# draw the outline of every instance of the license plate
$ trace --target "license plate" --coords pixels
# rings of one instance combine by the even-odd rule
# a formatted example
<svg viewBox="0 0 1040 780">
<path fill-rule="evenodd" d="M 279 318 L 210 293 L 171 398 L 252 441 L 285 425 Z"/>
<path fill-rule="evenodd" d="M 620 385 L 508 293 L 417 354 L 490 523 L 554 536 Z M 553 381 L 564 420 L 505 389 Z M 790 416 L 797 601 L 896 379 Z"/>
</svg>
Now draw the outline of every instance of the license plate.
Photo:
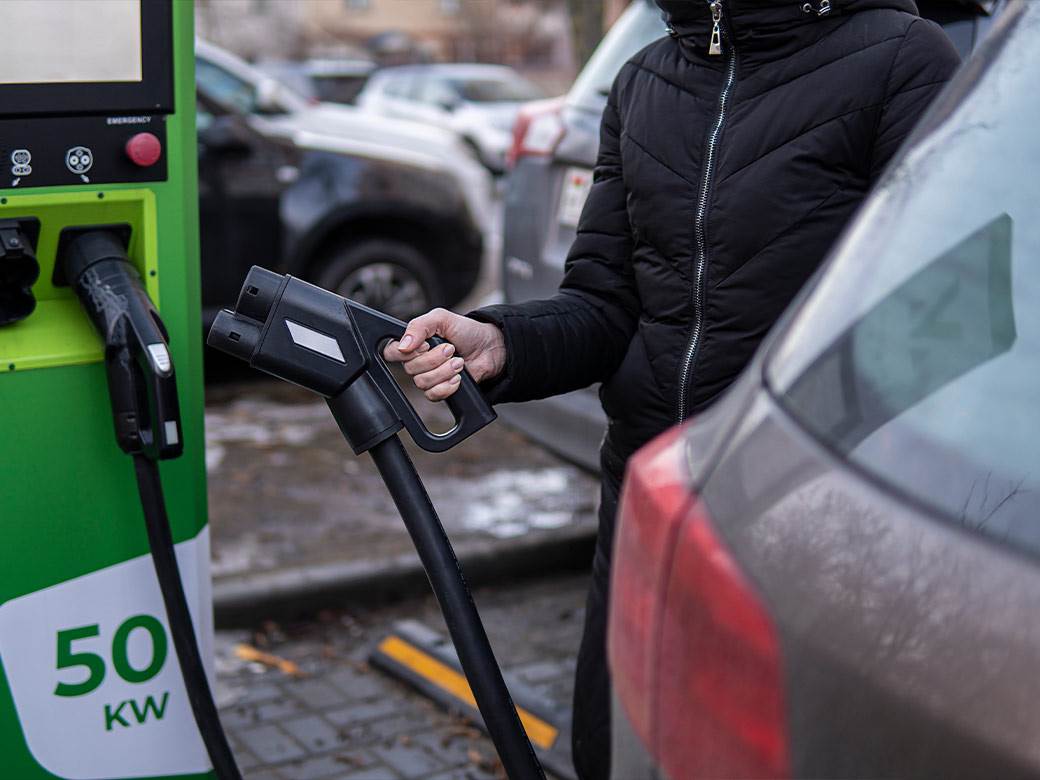
<svg viewBox="0 0 1040 780">
<path fill-rule="evenodd" d="M 584 168 L 572 167 L 566 170 L 558 216 L 558 220 L 562 225 L 576 227 L 592 184 L 592 171 Z"/>
</svg>

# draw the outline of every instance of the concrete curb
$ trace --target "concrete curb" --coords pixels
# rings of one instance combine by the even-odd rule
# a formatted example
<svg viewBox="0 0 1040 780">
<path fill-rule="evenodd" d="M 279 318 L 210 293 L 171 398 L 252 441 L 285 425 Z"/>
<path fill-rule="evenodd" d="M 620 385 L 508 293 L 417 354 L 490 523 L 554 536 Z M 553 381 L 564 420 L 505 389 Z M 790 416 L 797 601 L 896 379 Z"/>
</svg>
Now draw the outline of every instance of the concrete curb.
<svg viewBox="0 0 1040 780">
<path fill-rule="evenodd" d="M 381 560 L 363 560 L 296 567 L 215 580 L 213 584 L 215 621 L 219 628 L 251 626 L 265 619 L 286 620 L 312 615 L 319 610 L 360 604 L 373 605 L 411 596 L 429 593 L 429 584 L 416 554 L 413 552 Z M 456 546 L 456 555 L 470 587 L 555 572 L 588 568 L 594 551 L 595 532 L 593 528 L 584 527 L 531 532 L 519 538 L 469 541 Z"/>
</svg>

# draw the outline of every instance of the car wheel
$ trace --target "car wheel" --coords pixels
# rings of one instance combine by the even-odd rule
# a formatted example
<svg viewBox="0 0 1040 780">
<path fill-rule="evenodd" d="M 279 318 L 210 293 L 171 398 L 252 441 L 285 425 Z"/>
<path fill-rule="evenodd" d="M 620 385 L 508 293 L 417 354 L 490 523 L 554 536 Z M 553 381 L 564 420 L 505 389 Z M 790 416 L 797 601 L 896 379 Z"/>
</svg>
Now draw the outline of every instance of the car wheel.
<svg viewBox="0 0 1040 780">
<path fill-rule="evenodd" d="M 433 265 L 422 253 L 406 243 L 385 239 L 371 239 L 340 246 L 327 258 L 318 275 L 318 284 L 352 300 L 403 320 L 408 320 L 441 304 L 442 296 Z"/>
</svg>

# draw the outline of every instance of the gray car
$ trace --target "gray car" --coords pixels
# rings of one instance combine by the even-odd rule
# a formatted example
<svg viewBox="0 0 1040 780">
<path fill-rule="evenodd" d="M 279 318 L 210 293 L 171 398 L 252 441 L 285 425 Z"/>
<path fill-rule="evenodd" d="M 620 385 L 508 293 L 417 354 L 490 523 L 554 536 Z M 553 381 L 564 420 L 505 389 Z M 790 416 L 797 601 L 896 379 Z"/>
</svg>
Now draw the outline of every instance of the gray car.
<svg viewBox="0 0 1040 780">
<path fill-rule="evenodd" d="M 591 181 L 599 141 L 599 124 L 610 84 L 625 61 L 645 46 L 666 34 L 659 9 L 651 0 L 636 0 L 607 34 L 563 100 L 539 102 L 522 111 L 514 132 L 513 169 L 508 176 L 503 229 L 503 294 L 508 303 L 553 296 L 562 278 L 564 261 L 575 236 L 575 230 Z M 590 469 L 598 470 L 598 449 L 606 423 L 594 388 L 535 402 L 501 407 L 503 419 L 558 453 Z M 922 15 L 940 23 L 964 57 L 981 38 L 1005 0 L 917 0 Z"/>
<path fill-rule="evenodd" d="M 615 777 L 619 780 L 771 777 L 870 778 L 1015 778 L 1040 776 L 1040 236 L 1040 103 L 1035 99 L 1040 70 L 1040 3 L 1012 0 L 978 51 L 939 98 L 827 262 L 735 385 L 708 412 L 668 432 L 635 455 L 624 484 L 611 592 L 610 655 L 615 694 Z"/>
</svg>

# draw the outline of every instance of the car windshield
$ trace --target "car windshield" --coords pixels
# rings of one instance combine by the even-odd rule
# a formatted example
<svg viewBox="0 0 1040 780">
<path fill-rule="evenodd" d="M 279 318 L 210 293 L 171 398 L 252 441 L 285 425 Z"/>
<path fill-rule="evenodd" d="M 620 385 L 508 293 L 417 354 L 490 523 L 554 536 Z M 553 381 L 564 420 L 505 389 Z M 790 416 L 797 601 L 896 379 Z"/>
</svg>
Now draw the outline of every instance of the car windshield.
<svg viewBox="0 0 1040 780">
<path fill-rule="evenodd" d="M 614 79 L 624 63 L 643 48 L 667 34 L 660 10 L 653 3 L 646 0 L 636 0 L 618 20 L 599 44 L 576 80 L 568 95 L 568 103 L 598 112 L 602 110 L 605 98 Z"/>
<path fill-rule="evenodd" d="M 938 101 L 926 123 L 936 128 L 902 156 L 865 208 L 773 351 L 766 376 L 779 401 L 812 433 L 856 465 L 961 524 L 1040 553 L 1040 218 L 1040 177 L 1029 174 L 1040 158 L 1040 103 L 1033 100 L 1040 50 L 1026 39 L 1031 33 L 1017 14 L 1000 21 L 990 41 Z M 996 65 L 984 68 L 985 56 L 1006 44 Z"/>
<path fill-rule="evenodd" d="M 254 85 L 234 75 L 227 70 L 199 56 L 196 60 L 196 82 L 200 90 L 210 98 L 218 103 L 239 113 L 246 114 L 254 113 L 257 108 L 257 97 Z"/>
<path fill-rule="evenodd" d="M 467 102 L 485 103 L 494 102 L 519 102 L 539 99 L 545 97 L 544 92 L 532 83 L 524 79 L 517 77 L 508 79 L 451 79 L 450 83 L 457 93 Z"/>
<path fill-rule="evenodd" d="M 314 75 L 312 79 L 313 86 L 318 98 L 322 101 L 349 104 L 354 102 L 366 83 L 368 75 Z"/>
</svg>

